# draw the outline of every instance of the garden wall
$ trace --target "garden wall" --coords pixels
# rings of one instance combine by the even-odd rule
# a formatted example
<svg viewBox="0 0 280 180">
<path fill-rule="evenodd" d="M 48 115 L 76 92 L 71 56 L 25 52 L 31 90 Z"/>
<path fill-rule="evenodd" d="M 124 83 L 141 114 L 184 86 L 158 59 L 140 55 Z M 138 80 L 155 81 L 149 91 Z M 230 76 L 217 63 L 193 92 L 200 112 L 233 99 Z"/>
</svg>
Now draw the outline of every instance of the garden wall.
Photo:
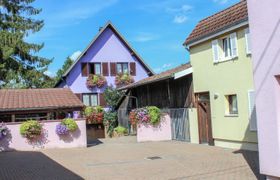
<svg viewBox="0 0 280 180">
<path fill-rule="evenodd" d="M 83 147 L 87 147 L 86 130 L 86 126 L 85 119 L 79 119 L 75 120 L 79 128 L 74 132 L 73 132 L 68 135 L 64 135 L 60 136 L 55 133 L 56 125 L 62 121 L 55 120 L 41 121 L 43 125 L 43 132 L 41 136 L 35 141 L 30 142 L 24 137 L 20 133 L 20 127 L 21 123 L 5 123 L 10 131 L 9 135 L 0 141 L 0 151 L 21 150 L 34 150 L 52 148 L 66 148 Z"/>
<path fill-rule="evenodd" d="M 169 115 L 168 114 L 164 114 L 161 118 L 161 119 L 160 123 L 156 126 L 139 124 L 137 128 L 137 142 L 154 141 L 161 141 L 170 140 L 172 139 L 171 134 L 171 120 Z"/>
</svg>

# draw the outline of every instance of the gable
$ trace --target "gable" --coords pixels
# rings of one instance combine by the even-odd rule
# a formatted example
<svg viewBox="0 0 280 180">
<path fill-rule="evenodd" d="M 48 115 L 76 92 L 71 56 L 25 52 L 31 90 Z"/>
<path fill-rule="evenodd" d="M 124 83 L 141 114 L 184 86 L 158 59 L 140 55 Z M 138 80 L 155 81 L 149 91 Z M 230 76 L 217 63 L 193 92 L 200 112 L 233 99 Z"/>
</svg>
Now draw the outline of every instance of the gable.
<svg viewBox="0 0 280 180">
<path fill-rule="evenodd" d="M 153 75 L 154 74 L 152 70 L 143 60 L 121 35 L 116 29 L 110 22 L 108 22 L 105 27 L 102 28 L 97 35 L 91 42 L 89 45 L 81 54 L 73 64 L 66 72 L 63 76 L 67 76 L 73 68 L 77 65 L 79 61 L 83 62 L 93 58 L 96 56 L 97 59 L 100 60 L 107 58 L 107 61 L 123 61 L 125 58 L 132 57 L 140 64 L 141 64 L 149 76 Z M 97 58 L 102 58 L 100 59 Z"/>
</svg>

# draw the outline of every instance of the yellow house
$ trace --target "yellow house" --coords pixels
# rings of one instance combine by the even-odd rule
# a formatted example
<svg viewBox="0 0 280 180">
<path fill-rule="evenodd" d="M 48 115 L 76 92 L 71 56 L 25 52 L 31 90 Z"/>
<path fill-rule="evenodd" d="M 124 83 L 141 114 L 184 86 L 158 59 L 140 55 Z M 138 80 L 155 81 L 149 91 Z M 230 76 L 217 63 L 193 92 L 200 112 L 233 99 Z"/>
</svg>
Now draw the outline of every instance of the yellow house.
<svg viewBox="0 0 280 180">
<path fill-rule="evenodd" d="M 252 62 L 250 51 L 248 16 L 246 1 L 242 1 L 226 9 L 200 21 L 185 41 L 184 46 L 189 50 L 190 56 L 190 62 L 193 68 L 193 79 L 195 96 L 198 118 L 198 142 L 224 147 L 239 149 L 257 150 L 257 142 L 256 121 L 254 101 L 254 92 Z"/>
</svg>

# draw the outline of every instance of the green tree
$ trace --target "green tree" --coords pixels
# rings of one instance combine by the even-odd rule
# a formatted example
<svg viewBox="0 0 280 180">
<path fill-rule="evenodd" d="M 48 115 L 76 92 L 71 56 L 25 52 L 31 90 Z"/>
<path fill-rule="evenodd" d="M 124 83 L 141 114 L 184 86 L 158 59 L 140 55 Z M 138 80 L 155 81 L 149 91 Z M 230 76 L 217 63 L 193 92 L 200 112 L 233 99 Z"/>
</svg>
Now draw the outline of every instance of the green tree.
<svg viewBox="0 0 280 180">
<path fill-rule="evenodd" d="M 110 107 L 113 112 L 118 104 L 118 102 L 120 99 L 124 94 L 122 91 L 119 91 L 111 86 L 110 86 L 106 88 L 104 92 L 104 98 L 109 107 Z"/>
<path fill-rule="evenodd" d="M 35 0 L 0 0 L 0 87 L 25 88 L 48 87 L 51 83 L 51 78 L 43 74 L 47 71 L 48 67 L 52 60 L 38 56 L 37 53 L 43 48 L 43 44 L 30 43 L 25 40 L 31 34 L 40 31 L 44 24 L 43 21 L 32 18 L 35 15 L 39 14 L 42 10 L 30 6 Z"/>
<path fill-rule="evenodd" d="M 62 77 L 64 73 L 68 70 L 73 63 L 74 61 L 68 56 L 65 61 L 62 67 L 57 71 L 56 76 L 56 81 L 59 81 Z"/>
</svg>

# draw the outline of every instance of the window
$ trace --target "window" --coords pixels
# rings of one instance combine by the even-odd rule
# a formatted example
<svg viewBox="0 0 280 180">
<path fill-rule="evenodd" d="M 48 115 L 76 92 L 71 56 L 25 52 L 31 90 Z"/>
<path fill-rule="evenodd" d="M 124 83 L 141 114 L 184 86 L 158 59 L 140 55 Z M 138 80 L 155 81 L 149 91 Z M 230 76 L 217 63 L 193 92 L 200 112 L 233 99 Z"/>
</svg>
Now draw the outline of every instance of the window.
<svg viewBox="0 0 280 180">
<path fill-rule="evenodd" d="M 233 33 L 229 35 L 220 39 L 213 40 L 212 43 L 213 62 L 216 63 L 228 60 L 230 60 L 238 56 L 237 43 L 237 38 L 236 33 Z"/>
<path fill-rule="evenodd" d="M 251 54 L 251 45 L 250 36 L 250 32 L 249 28 L 246 28 L 245 31 L 245 36 L 246 48 L 246 52 L 247 54 Z"/>
<path fill-rule="evenodd" d="M 99 63 L 90 63 L 90 74 L 101 75 L 101 64 Z"/>
<path fill-rule="evenodd" d="M 226 114 L 229 115 L 236 115 L 238 114 L 238 110 L 237 95 L 235 94 L 233 95 L 227 95 L 226 98 Z"/>
<path fill-rule="evenodd" d="M 231 53 L 232 51 L 231 46 L 230 39 L 231 38 L 227 37 L 223 39 L 222 40 L 222 46 L 224 57 L 224 58 L 228 58 L 232 56 Z"/>
<path fill-rule="evenodd" d="M 128 73 L 129 72 L 128 69 L 128 63 L 117 63 L 117 73 L 120 74 Z"/>
<path fill-rule="evenodd" d="M 83 103 L 87 106 L 97 106 L 98 104 L 98 94 L 83 94 L 82 97 Z"/>
</svg>

